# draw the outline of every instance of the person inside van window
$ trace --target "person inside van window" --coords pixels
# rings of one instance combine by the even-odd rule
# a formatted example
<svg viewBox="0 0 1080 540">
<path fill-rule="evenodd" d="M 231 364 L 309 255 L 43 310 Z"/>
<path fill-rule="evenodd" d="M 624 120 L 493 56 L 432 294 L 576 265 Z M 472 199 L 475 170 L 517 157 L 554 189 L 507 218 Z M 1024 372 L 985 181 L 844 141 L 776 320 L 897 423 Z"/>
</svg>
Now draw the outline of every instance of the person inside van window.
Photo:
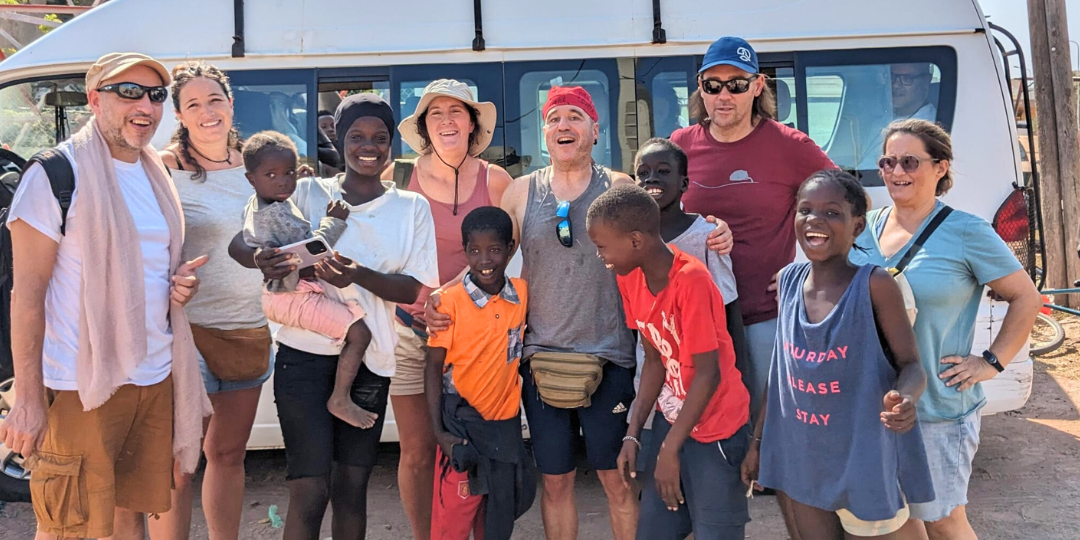
<svg viewBox="0 0 1080 540">
<path fill-rule="evenodd" d="M 196 339 L 196 347 L 208 348 L 198 356 L 203 380 L 215 410 L 205 430 L 203 445 L 206 461 L 202 484 L 202 504 L 210 534 L 216 538 L 235 539 L 239 534 L 244 489 L 246 445 L 252 429 L 263 383 L 271 376 L 271 336 L 260 302 L 261 274 L 257 270 L 240 268 L 229 260 L 227 249 L 251 190 L 242 165 L 239 134 L 234 124 L 233 93 L 228 77 L 219 68 L 200 62 L 185 62 L 174 67 L 170 92 L 178 120 L 171 144 L 159 154 L 169 171 L 180 199 L 185 225 L 183 256 L 190 258 L 205 253 L 211 258 L 199 272 L 202 279 L 201 292 L 185 309 L 198 337 L 215 334 L 232 347 L 208 347 L 204 340 Z M 176 475 L 172 510 L 148 524 L 155 540 L 189 538 L 193 498 L 191 475 Z M 245 372 L 224 372 L 211 366 L 227 366 L 242 356 Z"/>
<path fill-rule="evenodd" d="M 880 150 L 884 143 L 884 132 L 890 123 L 897 120 L 920 119 L 933 122 L 937 119 L 937 105 L 931 101 L 930 91 L 934 65 L 927 63 L 902 63 L 889 65 L 892 111 L 874 120 L 868 132 L 872 138 L 863 146 L 863 154 L 859 161 L 859 170 L 876 170 Z"/>
<path fill-rule="evenodd" d="M 756 52 L 743 38 L 723 36 L 707 49 L 698 77 L 698 101 L 691 109 L 699 113 L 695 124 L 672 133 L 671 140 L 686 150 L 689 160 L 689 187 L 683 197 L 684 208 L 690 212 L 716 216 L 730 223 L 735 240 L 731 256 L 743 317 L 748 355 L 737 365 L 751 396 L 751 415 L 757 414 L 766 388 L 777 325 L 777 306 L 775 293 L 769 290 L 773 276 L 794 259 L 796 240 L 793 227 L 797 191 L 802 182 L 815 171 L 837 168 L 816 143 L 805 134 L 775 121 L 776 108 L 774 95 L 760 72 Z M 785 519 L 793 539 L 799 540 L 792 527 L 786 498 L 781 498 Z"/>
<path fill-rule="evenodd" d="M 596 470 L 607 494 L 614 539 L 627 540 L 635 537 L 638 511 L 637 499 L 618 474 L 617 461 L 626 431 L 627 414 L 634 397 L 635 342 L 626 322 L 615 277 L 600 260 L 584 226 L 588 206 L 610 187 L 633 182 L 628 176 L 594 163 L 591 151 L 599 136 L 599 117 L 591 96 L 583 87 L 552 87 L 542 109 L 544 135 L 552 164 L 510 184 L 501 205 L 512 216 L 517 244 L 521 245 L 525 277 L 532 293 L 524 341 L 522 394 L 538 468 L 542 474 L 542 512 L 546 536 L 550 539 L 573 539 L 577 537 L 577 509 L 574 500 L 574 480 L 577 468 L 576 439 L 582 432 L 589 467 Z M 437 311 L 439 298 L 433 294 L 426 313 L 429 332 L 436 333 L 449 329 L 450 317 Z M 722 221 L 706 240 L 710 249 L 726 254 L 732 238 Z M 567 371 L 588 374 L 583 377 L 566 376 Z M 570 371 L 557 367 L 574 364 Z"/>
<path fill-rule="evenodd" d="M 901 269 L 912 290 L 917 310 L 914 327 L 922 365 L 928 376 L 928 386 L 916 405 L 936 497 L 932 503 L 911 504 L 911 520 L 905 529 L 920 538 L 923 521 L 930 540 L 975 539 L 975 534 L 967 519 L 965 508 L 973 458 L 979 444 L 980 410 L 986 402 L 981 383 L 994 377 L 1020 352 L 1028 338 L 1042 301 L 1038 292 L 1012 252 L 988 222 L 972 214 L 952 209 L 937 199 L 953 187 L 951 138 L 941 127 L 925 120 L 911 119 L 889 125 L 879 165 L 892 205 L 868 213 L 866 228 L 855 242 L 866 251 L 851 250 L 852 263 L 895 267 L 905 258 L 911 262 Z M 972 356 L 975 323 L 986 286 L 1009 304 L 999 331 L 987 351 Z M 909 260 L 907 255 L 930 228 L 930 232 Z"/>
<path fill-rule="evenodd" d="M 469 269 L 460 230 L 465 216 L 478 207 L 499 205 L 511 178 L 502 168 L 477 158 L 490 144 L 496 123 L 496 109 L 493 103 L 476 101 L 468 84 L 450 79 L 439 79 L 427 85 L 415 105 L 415 112 L 399 124 L 402 140 L 421 156 L 414 163 L 396 162 L 384 172 L 384 180 L 399 179 L 398 187 L 420 195 L 428 201 L 434 221 L 440 286 L 445 288 L 459 282 Z M 401 454 L 398 477 L 402 501 L 416 539 L 425 540 L 430 537 L 434 464 L 436 444 L 425 397 L 423 383 L 427 334 L 424 310 L 431 288 L 424 288 L 416 302 L 399 306 L 395 327 L 399 339 L 396 351 L 397 369 L 391 383 L 390 394 L 399 431 Z"/>
<path fill-rule="evenodd" d="M 357 93 L 344 99 L 335 113 L 335 125 L 346 164 L 346 172 L 330 179 L 305 178 L 298 181 L 292 199 L 307 221 L 317 224 L 331 201 L 343 200 L 349 207 L 348 224 L 337 245 L 335 256 L 317 263 L 314 274 L 324 283 L 324 294 L 339 301 L 356 300 L 364 310 L 372 338 L 352 387 L 351 398 L 357 405 L 378 415 L 374 427 L 362 430 L 335 417 L 326 409 L 334 384 L 341 344 L 317 333 L 286 326 L 279 331 L 274 386 L 275 398 L 287 455 L 287 480 L 290 496 L 284 534 L 286 540 L 317 539 L 327 504 L 332 501 L 334 539 L 363 538 L 367 526 L 367 481 L 376 462 L 395 364 L 395 350 L 398 340 L 394 321 L 396 305 L 416 302 L 422 288 L 439 286 L 434 227 L 427 199 L 378 178 L 388 163 L 395 125 L 391 107 L 375 93 Z M 258 265 L 267 279 L 281 279 L 296 269 L 287 256 L 275 249 L 250 249 L 239 234 L 230 245 L 230 255 L 243 266 Z"/>
</svg>

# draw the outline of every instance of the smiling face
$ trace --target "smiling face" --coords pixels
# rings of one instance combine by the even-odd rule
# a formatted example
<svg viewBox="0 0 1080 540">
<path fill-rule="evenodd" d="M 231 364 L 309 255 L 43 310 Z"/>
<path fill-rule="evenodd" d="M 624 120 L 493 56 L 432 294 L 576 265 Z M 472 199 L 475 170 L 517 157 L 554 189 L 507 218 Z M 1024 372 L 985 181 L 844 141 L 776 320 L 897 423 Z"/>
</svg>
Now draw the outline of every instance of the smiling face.
<svg viewBox="0 0 1080 540">
<path fill-rule="evenodd" d="M 934 163 L 921 139 L 916 136 L 901 132 L 893 135 L 886 141 L 885 156 L 894 157 L 899 161 L 906 156 L 913 156 L 919 160 L 919 166 L 914 172 L 908 173 L 899 163 L 890 170 L 881 170 L 882 176 L 890 197 L 896 205 L 916 207 L 927 204 L 936 197 L 938 180 L 944 176 L 949 169 L 950 163 L 946 160 Z"/>
<path fill-rule="evenodd" d="M 552 164 L 567 167 L 579 166 L 592 162 L 591 154 L 592 148 L 599 135 L 599 126 L 581 108 L 571 105 L 560 105 L 549 110 L 545 119 L 544 132 L 545 140 Z"/>
<path fill-rule="evenodd" d="M 852 204 L 846 200 L 843 189 L 834 182 L 820 181 L 812 181 L 800 189 L 794 226 L 799 245 L 810 261 L 819 262 L 836 257 L 842 257 L 846 259 L 855 239 L 865 227 L 865 216 L 854 216 Z"/>
<path fill-rule="evenodd" d="M 289 198 L 295 190 L 297 177 L 297 157 L 295 153 L 289 150 L 273 148 L 264 150 L 257 156 L 259 162 L 253 171 L 247 172 L 246 175 L 259 197 L 267 202 L 283 201 Z"/>
<path fill-rule="evenodd" d="M 95 120 L 114 158 L 130 162 L 137 161 L 141 149 L 149 144 L 160 122 L 162 114 L 162 103 L 151 103 L 148 94 L 137 100 L 130 100 L 109 92 L 98 92 L 95 88 L 88 91 L 88 103 L 95 116 Z M 139 65 L 127 70 L 108 80 L 102 81 L 98 87 L 125 82 L 130 82 L 150 87 L 163 85 L 163 81 L 157 72 L 149 67 Z"/>
<path fill-rule="evenodd" d="M 758 77 L 751 81 L 749 91 L 739 94 L 732 94 L 725 86 L 719 94 L 708 94 L 701 89 L 701 79 L 715 79 L 726 81 L 738 78 L 746 78 L 752 75 L 738 68 L 728 65 L 717 65 L 705 71 L 699 79 L 699 90 L 708 116 L 711 124 L 722 130 L 730 130 L 738 128 L 749 128 L 752 122 L 753 100 L 762 93 L 765 83 L 764 77 Z"/>
<path fill-rule="evenodd" d="M 637 157 L 636 178 L 637 185 L 646 191 L 656 202 L 662 212 L 671 207 L 680 203 L 682 195 L 688 187 L 689 178 L 679 173 L 679 162 L 674 152 L 653 143 L 640 151 Z"/>
<path fill-rule="evenodd" d="M 509 262 L 514 245 L 513 239 L 508 243 L 501 239 L 496 231 L 492 230 L 479 229 L 470 232 L 464 247 L 466 258 L 472 273 L 473 278 L 480 287 L 490 294 L 497 294 L 505 284 L 505 270 Z"/>
<path fill-rule="evenodd" d="M 232 128 L 233 114 L 233 104 L 220 83 L 204 77 L 197 77 L 184 84 L 179 93 L 180 110 L 176 113 L 178 120 L 188 131 L 190 139 L 198 146 L 209 147 L 219 147 L 227 144 L 229 132 Z"/>
<path fill-rule="evenodd" d="M 442 155 L 464 152 L 468 152 L 469 138 L 476 127 L 466 106 L 461 100 L 446 96 L 439 96 L 431 101 L 426 111 L 424 121 L 428 138 L 435 151 Z"/>
<path fill-rule="evenodd" d="M 344 155 L 347 167 L 366 177 L 378 176 L 385 167 L 390 154 L 391 134 L 385 123 L 379 118 L 369 116 L 359 118 L 348 128 L 343 139 L 343 145 Z"/>
<path fill-rule="evenodd" d="M 588 228 L 588 234 L 597 248 L 597 256 L 602 260 L 606 267 L 621 276 L 627 275 L 635 269 L 641 266 L 640 255 L 643 244 L 642 233 L 635 231 L 628 233 L 621 230 L 616 226 L 603 220 L 589 221 Z"/>
</svg>

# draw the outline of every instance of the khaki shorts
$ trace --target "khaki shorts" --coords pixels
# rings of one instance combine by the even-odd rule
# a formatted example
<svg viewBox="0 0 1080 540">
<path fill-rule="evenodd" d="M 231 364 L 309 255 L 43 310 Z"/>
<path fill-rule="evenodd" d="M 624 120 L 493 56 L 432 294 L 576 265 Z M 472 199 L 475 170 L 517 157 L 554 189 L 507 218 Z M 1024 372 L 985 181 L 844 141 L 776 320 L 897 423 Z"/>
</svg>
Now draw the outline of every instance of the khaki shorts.
<svg viewBox="0 0 1080 540">
<path fill-rule="evenodd" d="M 424 393 L 424 376 L 427 348 L 425 340 L 419 336 L 410 328 L 395 321 L 395 328 L 399 339 L 395 350 L 396 364 L 395 375 L 391 378 L 390 395 L 418 395 Z"/>
<path fill-rule="evenodd" d="M 62 537 L 87 538 L 103 538 L 113 535 L 114 510 L 118 507 L 148 514 L 164 513 L 170 509 L 173 465 L 173 385 L 171 376 L 159 383 L 145 387 L 123 385 L 101 407 L 85 412 L 76 391 L 49 391 L 48 427 L 41 449 L 29 459 L 31 497 L 38 524 L 38 531 Z"/>
<path fill-rule="evenodd" d="M 846 509 L 837 510 L 836 513 L 839 517 L 843 528 L 847 533 L 855 536 L 866 537 L 885 535 L 893 533 L 899 530 L 906 522 L 909 518 L 910 511 L 908 505 L 905 503 L 904 507 L 900 509 L 896 515 L 891 519 L 875 521 L 865 521 L 858 518 Z"/>
</svg>

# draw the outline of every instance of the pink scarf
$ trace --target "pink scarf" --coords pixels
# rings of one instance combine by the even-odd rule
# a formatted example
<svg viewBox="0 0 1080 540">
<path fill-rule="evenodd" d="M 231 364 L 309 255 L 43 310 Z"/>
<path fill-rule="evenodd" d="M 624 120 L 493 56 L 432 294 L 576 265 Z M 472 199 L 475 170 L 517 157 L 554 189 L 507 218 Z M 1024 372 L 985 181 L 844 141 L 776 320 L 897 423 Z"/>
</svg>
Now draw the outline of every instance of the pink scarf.
<svg viewBox="0 0 1080 540">
<path fill-rule="evenodd" d="M 79 334 L 76 373 L 79 396 L 85 410 L 92 410 L 107 401 L 147 356 L 145 293 L 142 256 L 138 232 L 119 187 L 110 151 L 94 119 L 72 137 L 75 161 L 78 165 L 78 212 L 72 216 L 81 245 L 82 257 Z M 172 361 L 174 425 L 173 451 L 183 472 L 194 472 L 200 458 L 203 419 L 213 411 L 198 367 L 195 346 L 184 309 L 170 302 L 169 317 L 173 334 Z M 140 158 L 169 229 L 170 274 L 174 274 L 181 263 L 184 226 L 177 193 L 157 153 L 148 146 L 142 149 Z"/>
</svg>

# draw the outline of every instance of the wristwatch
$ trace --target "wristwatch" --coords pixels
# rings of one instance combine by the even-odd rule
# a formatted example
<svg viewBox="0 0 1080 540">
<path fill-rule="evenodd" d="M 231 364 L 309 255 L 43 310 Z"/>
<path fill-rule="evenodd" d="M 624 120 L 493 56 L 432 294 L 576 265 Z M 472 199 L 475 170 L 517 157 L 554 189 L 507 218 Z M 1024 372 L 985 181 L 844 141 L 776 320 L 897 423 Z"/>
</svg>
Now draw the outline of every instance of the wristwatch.
<svg viewBox="0 0 1080 540">
<path fill-rule="evenodd" d="M 989 350 L 985 350 L 982 354 L 983 358 L 993 367 L 1000 373 L 1004 371 L 1004 366 L 1000 362 L 995 354 Z"/>
</svg>

